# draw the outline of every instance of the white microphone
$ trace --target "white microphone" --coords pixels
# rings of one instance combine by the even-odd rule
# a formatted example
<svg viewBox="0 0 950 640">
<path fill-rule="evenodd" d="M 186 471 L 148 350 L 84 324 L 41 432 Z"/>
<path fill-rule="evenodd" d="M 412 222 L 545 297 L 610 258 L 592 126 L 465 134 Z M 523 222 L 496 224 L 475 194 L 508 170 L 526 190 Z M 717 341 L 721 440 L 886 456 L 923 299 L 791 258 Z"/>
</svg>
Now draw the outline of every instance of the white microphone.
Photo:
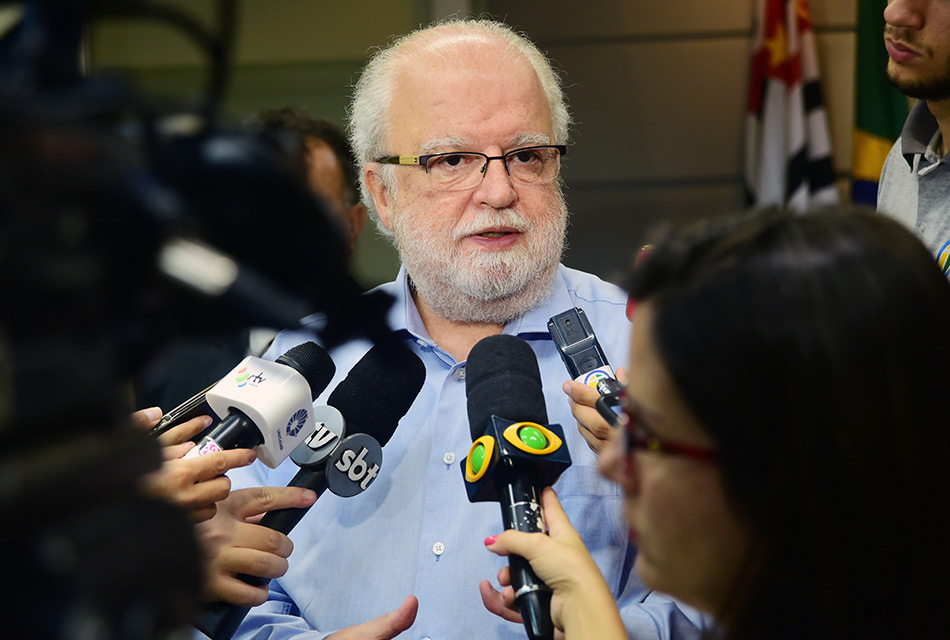
<svg viewBox="0 0 950 640">
<path fill-rule="evenodd" d="M 261 462 L 274 469 L 315 431 L 313 400 L 327 387 L 335 372 L 333 362 L 323 348 L 311 341 L 292 348 L 273 362 L 250 355 L 206 393 L 206 400 L 214 413 L 223 419 L 184 456 L 189 458 L 217 451 L 238 448 L 253 448 Z"/>
</svg>

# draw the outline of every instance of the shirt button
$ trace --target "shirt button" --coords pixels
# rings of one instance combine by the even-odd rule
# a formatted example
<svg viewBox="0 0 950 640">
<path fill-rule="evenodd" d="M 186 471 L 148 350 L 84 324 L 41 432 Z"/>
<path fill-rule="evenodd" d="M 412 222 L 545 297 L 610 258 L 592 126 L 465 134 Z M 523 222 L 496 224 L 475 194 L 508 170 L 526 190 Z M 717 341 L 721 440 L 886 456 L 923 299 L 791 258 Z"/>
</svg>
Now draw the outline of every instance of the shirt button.
<svg viewBox="0 0 950 640">
<path fill-rule="evenodd" d="M 441 556 L 445 551 L 445 545 L 440 542 L 436 542 L 432 548 L 433 553 L 437 556 Z"/>
<path fill-rule="evenodd" d="M 442 459 L 445 464 L 450 465 L 455 461 L 456 457 L 454 452 L 445 452 Z"/>
<path fill-rule="evenodd" d="M 417 339 L 417 343 L 419 346 L 424 348 L 428 346 L 427 342 L 425 340 L 421 339 Z"/>
<path fill-rule="evenodd" d="M 466 374 L 466 369 L 463 367 L 459 367 L 455 372 L 455 377 L 459 380 L 465 380 Z"/>
</svg>

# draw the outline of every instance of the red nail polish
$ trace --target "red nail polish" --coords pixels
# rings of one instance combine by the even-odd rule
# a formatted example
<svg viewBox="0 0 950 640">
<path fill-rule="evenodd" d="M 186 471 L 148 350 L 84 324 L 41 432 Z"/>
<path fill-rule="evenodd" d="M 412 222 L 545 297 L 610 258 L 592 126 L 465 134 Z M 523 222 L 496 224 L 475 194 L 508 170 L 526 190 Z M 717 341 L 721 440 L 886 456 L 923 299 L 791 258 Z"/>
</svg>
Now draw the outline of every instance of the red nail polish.
<svg viewBox="0 0 950 640">
<path fill-rule="evenodd" d="M 498 535 L 494 535 L 487 537 L 484 541 L 485 546 L 490 546 L 494 544 L 498 537 Z"/>
</svg>

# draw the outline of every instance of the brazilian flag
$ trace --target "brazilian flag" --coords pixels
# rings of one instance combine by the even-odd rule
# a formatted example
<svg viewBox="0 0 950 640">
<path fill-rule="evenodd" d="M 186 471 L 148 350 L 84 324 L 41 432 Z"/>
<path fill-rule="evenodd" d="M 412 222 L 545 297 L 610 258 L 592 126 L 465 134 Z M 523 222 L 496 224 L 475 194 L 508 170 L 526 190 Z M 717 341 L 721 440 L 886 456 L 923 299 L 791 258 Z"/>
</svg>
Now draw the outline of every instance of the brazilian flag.
<svg viewBox="0 0 950 640">
<path fill-rule="evenodd" d="M 858 0 L 857 7 L 856 68 L 856 83 L 852 167 L 852 201 L 876 207 L 878 182 L 884 161 L 894 142 L 899 136 L 908 112 L 907 98 L 887 82 L 885 71 L 888 59 L 883 39 L 884 22 L 883 13 L 887 0 Z"/>
</svg>

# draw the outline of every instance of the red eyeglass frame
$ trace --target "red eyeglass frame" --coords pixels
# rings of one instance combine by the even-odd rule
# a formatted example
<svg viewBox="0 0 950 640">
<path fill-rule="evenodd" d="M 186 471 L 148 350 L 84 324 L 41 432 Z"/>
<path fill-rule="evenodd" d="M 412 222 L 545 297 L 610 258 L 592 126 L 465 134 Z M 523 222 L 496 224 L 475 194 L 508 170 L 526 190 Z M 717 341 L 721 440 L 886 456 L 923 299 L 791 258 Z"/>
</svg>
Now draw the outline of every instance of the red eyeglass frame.
<svg viewBox="0 0 950 640">
<path fill-rule="evenodd" d="M 712 448 L 676 442 L 661 438 L 654 434 L 637 419 L 630 407 L 624 406 L 622 410 L 624 435 L 626 440 L 626 451 L 628 456 L 632 456 L 635 451 L 640 450 L 669 455 L 680 456 L 702 461 L 714 463 L 719 461 L 719 452 Z"/>
</svg>

